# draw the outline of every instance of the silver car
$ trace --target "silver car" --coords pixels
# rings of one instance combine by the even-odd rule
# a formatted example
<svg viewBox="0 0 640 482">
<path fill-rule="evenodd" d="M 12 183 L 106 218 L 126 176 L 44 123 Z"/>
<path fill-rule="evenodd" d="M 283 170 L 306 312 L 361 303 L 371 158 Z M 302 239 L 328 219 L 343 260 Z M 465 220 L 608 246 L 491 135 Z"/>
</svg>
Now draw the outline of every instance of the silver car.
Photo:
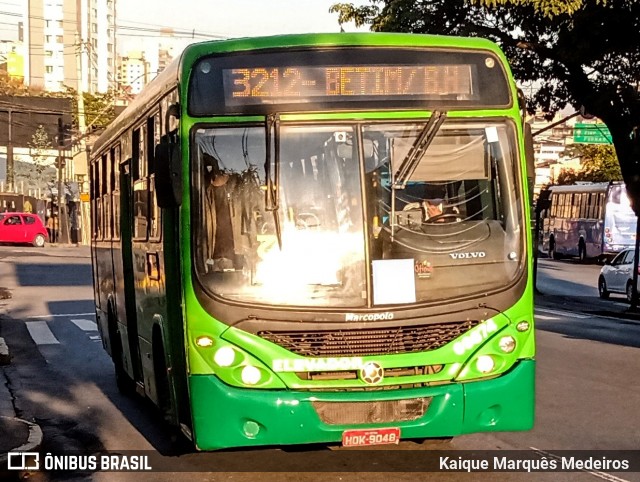
<svg viewBox="0 0 640 482">
<path fill-rule="evenodd" d="M 633 277 L 634 255 L 634 249 L 625 249 L 618 254 L 611 262 L 607 262 L 602 268 L 599 277 L 598 284 L 599 296 L 604 299 L 609 298 L 610 293 L 620 293 L 626 295 L 627 301 L 631 302 L 633 293 Z"/>
</svg>

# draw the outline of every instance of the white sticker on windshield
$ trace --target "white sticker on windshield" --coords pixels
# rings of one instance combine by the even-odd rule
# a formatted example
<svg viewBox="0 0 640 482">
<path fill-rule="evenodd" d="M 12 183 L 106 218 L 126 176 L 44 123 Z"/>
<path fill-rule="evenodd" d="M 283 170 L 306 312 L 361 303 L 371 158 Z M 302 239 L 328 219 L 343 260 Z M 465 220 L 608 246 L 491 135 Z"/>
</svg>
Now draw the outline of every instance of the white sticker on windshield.
<svg viewBox="0 0 640 482">
<path fill-rule="evenodd" d="M 378 305 L 385 304 L 416 303 L 414 267 L 414 259 L 388 259 L 386 260 L 376 260 L 372 261 L 373 274 L 374 304 Z"/>
<path fill-rule="evenodd" d="M 485 127 L 485 133 L 487 140 L 487 142 L 491 143 L 498 142 L 499 140 L 497 130 L 495 126 Z"/>
</svg>

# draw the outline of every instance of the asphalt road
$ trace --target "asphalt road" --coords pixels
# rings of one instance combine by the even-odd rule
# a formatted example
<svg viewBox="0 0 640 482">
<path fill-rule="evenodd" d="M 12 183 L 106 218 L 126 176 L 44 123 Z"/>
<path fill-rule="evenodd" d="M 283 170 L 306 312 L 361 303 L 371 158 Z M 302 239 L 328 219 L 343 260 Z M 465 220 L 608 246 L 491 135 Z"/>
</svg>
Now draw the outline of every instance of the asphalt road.
<svg viewBox="0 0 640 482">
<path fill-rule="evenodd" d="M 603 471 L 528 474 L 520 473 L 483 474 L 403 472 L 428 451 L 442 448 L 459 453 L 466 450 L 536 450 L 550 458 L 561 450 L 637 450 L 640 446 L 640 385 L 636 381 L 640 368 L 640 323 L 604 316 L 608 310 L 622 311 L 622 298 L 605 302 L 597 298 L 596 283 L 599 266 L 546 260 L 540 262 L 537 303 L 537 422 L 532 432 L 476 434 L 456 438 L 449 444 L 401 442 L 392 452 L 369 450 L 344 459 L 344 448 L 322 446 L 237 450 L 213 453 L 184 453 L 171 444 L 171 436 L 152 407 L 140 400 L 123 397 L 116 391 L 112 364 L 103 349 L 94 323 L 90 263 L 88 248 L 20 248 L 0 247 L 0 286 L 7 289 L 12 298 L 0 301 L 0 332 L 11 348 L 14 362 L 4 370 L 21 417 L 37 421 L 44 431 L 44 449 L 57 453 L 65 450 L 91 454 L 107 451 L 151 450 L 160 452 L 163 465 L 179 470 L 190 468 L 193 472 L 138 474 L 111 472 L 75 471 L 31 474 L 31 480 L 132 480 L 255 481 L 301 481 L 481 480 L 640 480 L 640 474 Z M 220 468 L 233 467 L 234 472 L 220 472 Z M 261 473 L 243 471 L 255 469 Z"/>
</svg>

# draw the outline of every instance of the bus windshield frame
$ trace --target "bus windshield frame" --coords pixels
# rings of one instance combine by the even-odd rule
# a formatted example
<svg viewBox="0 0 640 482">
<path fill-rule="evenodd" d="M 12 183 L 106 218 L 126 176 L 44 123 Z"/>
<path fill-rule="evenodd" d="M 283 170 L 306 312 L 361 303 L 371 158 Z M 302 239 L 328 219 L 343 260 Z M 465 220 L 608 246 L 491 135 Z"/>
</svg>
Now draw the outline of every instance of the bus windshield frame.
<svg viewBox="0 0 640 482">
<path fill-rule="evenodd" d="M 447 120 L 433 138 L 433 144 L 420 155 L 404 189 L 394 188 L 394 173 L 427 124 L 423 121 L 282 123 L 277 130 L 254 124 L 199 125 L 194 128 L 193 205 L 195 233 L 193 237 L 196 275 L 204 289 L 213 297 L 250 304 L 323 308 L 337 307 L 360 308 L 371 306 L 425 303 L 462 298 L 509 287 L 524 267 L 524 234 L 516 156 L 515 126 L 507 121 L 475 118 L 471 120 Z M 436 190 L 442 218 L 427 219 L 426 204 Z M 465 169 L 451 168 L 465 159 Z M 280 136 L 267 142 L 265 134 Z M 273 151 L 267 158 L 266 145 Z"/>
</svg>

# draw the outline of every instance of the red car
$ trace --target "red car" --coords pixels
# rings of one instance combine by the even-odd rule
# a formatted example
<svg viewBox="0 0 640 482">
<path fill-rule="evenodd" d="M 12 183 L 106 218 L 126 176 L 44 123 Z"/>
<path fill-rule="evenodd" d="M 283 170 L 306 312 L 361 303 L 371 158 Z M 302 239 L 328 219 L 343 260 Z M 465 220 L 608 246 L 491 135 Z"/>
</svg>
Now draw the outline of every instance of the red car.
<svg viewBox="0 0 640 482">
<path fill-rule="evenodd" d="M 0 243 L 26 243 L 31 244 L 37 247 L 43 247 L 48 238 L 48 233 L 41 220 L 37 215 L 30 213 L 5 212 L 0 214 Z"/>
</svg>

